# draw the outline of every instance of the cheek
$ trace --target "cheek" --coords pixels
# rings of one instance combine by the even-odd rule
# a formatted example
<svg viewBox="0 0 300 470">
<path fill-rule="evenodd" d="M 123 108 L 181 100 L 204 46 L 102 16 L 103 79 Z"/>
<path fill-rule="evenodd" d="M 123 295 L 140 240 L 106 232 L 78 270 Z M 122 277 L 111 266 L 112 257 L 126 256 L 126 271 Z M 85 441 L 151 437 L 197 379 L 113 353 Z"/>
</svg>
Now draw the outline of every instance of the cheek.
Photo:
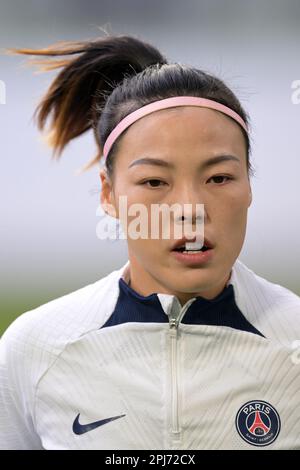
<svg viewBox="0 0 300 470">
<path fill-rule="evenodd" d="M 127 201 L 122 202 L 122 205 L 120 205 L 118 215 L 123 229 L 126 233 L 128 246 L 142 253 L 144 251 L 146 256 L 150 252 L 152 256 L 156 254 L 161 244 L 161 233 L 162 231 L 160 218 L 156 216 L 151 217 L 151 204 L 147 204 L 143 201 L 139 201 L 127 193 Z"/>
<path fill-rule="evenodd" d="M 115 194 L 115 200 L 118 211 L 118 216 L 123 220 L 126 216 L 127 228 L 131 228 L 138 233 L 140 232 L 147 233 L 148 239 L 143 239 L 133 240 L 134 243 L 149 244 L 159 242 L 155 239 L 150 241 L 151 231 L 151 226 L 153 231 L 161 233 L 161 220 L 155 215 L 151 219 L 151 204 L 157 204 L 153 200 L 153 196 L 142 194 L 142 192 L 134 187 L 119 184 L 118 190 Z M 140 225 L 138 221 L 141 221 Z"/>
<path fill-rule="evenodd" d="M 148 266 L 153 265 L 153 266 L 157 265 L 161 263 L 161 254 L 162 250 L 161 245 L 161 241 L 159 240 L 143 239 L 139 238 L 135 240 L 128 237 L 127 242 L 128 247 L 128 251 L 143 263 Z"/>
<path fill-rule="evenodd" d="M 247 214 L 248 206 L 246 197 L 242 198 L 236 199 L 232 199 L 229 203 L 228 208 L 228 215 L 231 219 L 239 221 L 239 220 L 244 218 Z"/>
<path fill-rule="evenodd" d="M 149 195 L 144 191 L 142 191 L 139 187 L 132 184 L 127 183 L 124 181 L 118 185 L 118 191 L 115 193 L 116 197 L 116 204 L 119 208 L 120 198 L 121 196 L 123 201 L 126 201 L 127 207 L 127 212 L 131 206 L 135 204 L 140 204 L 149 210 L 151 206 L 151 202 L 153 202 L 153 196 Z"/>
<path fill-rule="evenodd" d="M 214 226 L 213 232 L 215 230 L 219 233 L 228 234 L 232 234 L 236 233 L 236 237 L 238 238 L 244 235 L 244 229 L 246 225 L 247 219 L 248 208 L 249 200 L 248 193 L 246 191 L 239 193 L 239 196 L 235 196 L 229 197 L 224 200 L 224 204 L 220 205 L 217 205 L 215 210 L 211 217 L 211 221 L 213 228 Z"/>
</svg>

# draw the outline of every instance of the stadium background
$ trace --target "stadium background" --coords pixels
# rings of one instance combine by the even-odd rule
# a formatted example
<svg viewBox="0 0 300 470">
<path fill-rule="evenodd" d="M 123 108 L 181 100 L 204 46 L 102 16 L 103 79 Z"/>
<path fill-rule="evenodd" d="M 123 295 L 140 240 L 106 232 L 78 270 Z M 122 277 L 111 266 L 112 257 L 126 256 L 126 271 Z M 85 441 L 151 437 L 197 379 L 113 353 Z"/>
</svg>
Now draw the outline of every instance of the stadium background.
<svg viewBox="0 0 300 470">
<path fill-rule="evenodd" d="M 153 43 L 171 60 L 193 65 L 216 74 L 232 87 L 249 113 L 252 121 L 253 154 L 252 159 L 257 175 L 252 181 L 253 202 L 249 212 L 247 235 L 240 259 L 259 274 L 300 294 L 299 245 L 299 136 L 300 106 L 292 103 L 292 82 L 300 79 L 299 45 L 300 41 L 300 2 L 296 0 L 254 0 L 250 2 L 235 0 L 218 1 L 214 0 L 153 0 L 149 1 L 123 0 L 50 0 L 2 0 L 0 4 L 0 47 L 42 47 L 56 41 L 86 39 L 102 35 L 101 26 L 115 34 L 133 34 Z M 21 313 L 97 280 L 120 266 L 127 260 L 126 241 L 100 241 L 96 236 L 99 177 L 96 168 L 80 176 L 74 176 L 75 171 L 94 155 L 95 147 L 91 133 L 84 135 L 69 145 L 59 163 L 51 160 L 51 151 L 46 146 L 32 120 L 33 110 L 55 73 L 34 74 L 33 69 L 25 66 L 25 58 L 0 54 L 0 78 L 6 87 L 6 103 L 0 105 L 1 166 L 0 177 L 1 199 L 1 300 L 0 333 Z"/>
</svg>

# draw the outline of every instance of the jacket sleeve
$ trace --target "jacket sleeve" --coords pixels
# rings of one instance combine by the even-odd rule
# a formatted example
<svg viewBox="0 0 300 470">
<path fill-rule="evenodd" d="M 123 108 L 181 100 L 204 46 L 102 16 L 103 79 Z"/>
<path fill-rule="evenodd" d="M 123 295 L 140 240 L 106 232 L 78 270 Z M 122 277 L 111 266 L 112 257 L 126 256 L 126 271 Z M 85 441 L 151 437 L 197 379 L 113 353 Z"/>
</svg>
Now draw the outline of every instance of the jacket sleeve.
<svg viewBox="0 0 300 470">
<path fill-rule="evenodd" d="M 35 430 L 33 416 L 33 408 L 34 388 L 31 379 L 30 371 L 28 367 L 30 360 L 28 341 L 24 332 L 20 331 L 18 318 L 8 329 L 0 340 L 0 450 L 32 450 L 43 449 L 40 439 Z"/>
</svg>

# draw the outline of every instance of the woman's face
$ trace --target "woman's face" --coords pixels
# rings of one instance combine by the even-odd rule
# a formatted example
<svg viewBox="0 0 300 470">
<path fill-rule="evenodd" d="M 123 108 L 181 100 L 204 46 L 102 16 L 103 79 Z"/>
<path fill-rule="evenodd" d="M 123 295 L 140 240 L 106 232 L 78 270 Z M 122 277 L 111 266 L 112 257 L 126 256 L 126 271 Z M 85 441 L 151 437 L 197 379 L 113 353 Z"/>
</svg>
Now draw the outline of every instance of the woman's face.
<svg viewBox="0 0 300 470">
<path fill-rule="evenodd" d="M 171 220 L 170 239 L 152 239 L 149 227 L 149 238 L 132 239 L 127 231 L 128 253 L 130 263 L 131 287 L 143 295 L 158 292 L 174 294 L 183 302 L 196 295 L 200 295 L 206 298 L 213 298 L 221 292 L 230 276 L 231 269 L 242 248 L 246 231 L 247 211 L 251 203 L 251 189 L 247 173 L 245 140 L 239 125 L 226 115 L 211 109 L 189 106 L 157 111 L 142 118 L 131 125 L 120 139 L 119 146 L 115 161 L 113 183 L 108 180 L 103 169 L 101 173 L 102 187 L 101 202 L 112 204 L 119 216 L 119 196 L 126 196 L 128 211 L 131 204 L 141 203 L 147 208 L 149 216 L 148 223 L 150 227 L 151 204 L 192 204 L 193 214 L 196 214 L 196 204 L 204 204 L 204 235 L 213 245 L 210 261 L 193 266 L 178 261 L 172 251 L 176 237 L 174 237 L 174 216 Z M 204 166 L 209 159 L 223 155 L 232 155 L 235 159 Z M 163 160 L 168 165 L 162 165 L 136 162 L 143 158 L 147 158 Z M 131 220 L 138 218 L 136 213 L 134 217 L 128 215 L 128 227 Z"/>
</svg>

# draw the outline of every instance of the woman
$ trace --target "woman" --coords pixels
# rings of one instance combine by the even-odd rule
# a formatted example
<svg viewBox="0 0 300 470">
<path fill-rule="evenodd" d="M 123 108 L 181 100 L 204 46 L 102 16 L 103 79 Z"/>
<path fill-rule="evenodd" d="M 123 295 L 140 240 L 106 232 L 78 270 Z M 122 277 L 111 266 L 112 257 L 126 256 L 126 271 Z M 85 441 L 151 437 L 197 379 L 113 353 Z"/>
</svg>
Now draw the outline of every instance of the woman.
<svg viewBox="0 0 300 470">
<path fill-rule="evenodd" d="M 177 63 L 171 63 L 153 46 L 131 36 L 109 36 L 98 40 L 76 43 L 61 43 L 42 50 L 18 50 L 14 52 L 45 56 L 71 56 L 45 65 L 47 69 L 62 68 L 38 108 L 38 123 L 42 130 L 51 116 L 50 144 L 59 155 L 70 140 L 93 128 L 99 151 L 92 163 L 105 162 L 101 170 L 101 202 L 106 211 L 120 220 L 120 198 L 126 196 L 128 221 L 134 220 L 129 208 L 138 203 L 146 208 L 147 222 L 153 222 L 149 213 L 154 205 L 188 204 L 192 211 L 189 217 L 185 211 L 178 217 L 171 213 L 170 237 L 136 237 L 128 232 L 128 263 L 94 283 L 23 314 L 8 328 L 1 341 L 1 395 L 0 447 L 4 449 L 260 449 L 300 449 L 299 365 L 293 358 L 293 344 L 300 336 L 300 300 L 294 293 L 257 275 L 238 260 L 245 236 L 248 209 L 252 201 L 249 124 L 247 116 L 233 92 L 219 79 L 203 71 Z M 205 237 L 191 236 L 175 237 L 175 226 L 188 220 L 194 228 L 200 214 Z M 204 210 L 199 214 L 194 207 L 201 204 Z"/>
</svg>

